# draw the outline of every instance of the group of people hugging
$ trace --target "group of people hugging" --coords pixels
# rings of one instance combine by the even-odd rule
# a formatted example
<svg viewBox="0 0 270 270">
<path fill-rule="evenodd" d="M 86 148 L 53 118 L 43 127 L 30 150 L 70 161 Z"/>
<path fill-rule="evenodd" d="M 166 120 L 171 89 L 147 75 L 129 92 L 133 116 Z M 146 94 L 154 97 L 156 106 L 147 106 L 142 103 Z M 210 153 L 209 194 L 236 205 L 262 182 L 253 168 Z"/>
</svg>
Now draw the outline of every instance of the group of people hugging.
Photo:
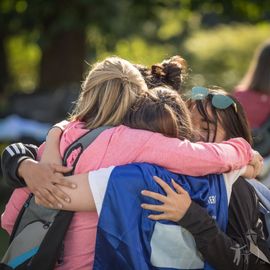
<svg viewBox="0 0 270 270">
<path fill-rule="evenodd" d="M 15 189 L 1 217 L 1 226 L 11 235 L 17 216 L 31 192 L 38 206 L 75 212 L 65 236 L 61 261 L 56 261 L 54 270 L 117 269 L 270 269 L 270 253 L 264 221 L 259 210 L 259 201 L 255 187 L 260 184 L 255 178 L 262 170 L 262 156 L 252 149 L 252 136 L 243 108 L 236 98 L 220 88 L 208 88 L 198 85 L 184 93 L 183 81 L 187 76 L 187 64 L 181 56 L 174 56 L 148 68 L 117 57 L 110 57 L 93 65 L 82 85 L 81 93 L 69 118 L 53 126 L 48 133 L 46 140 L 40 147 L 18 143 L 9 145 L 2 154 L 2 169 L 7 182 Z M 66 148 L 87 132 L 104 126 L 108 127 L 79 155 L 79 151 L 73 151 L 67 160 L 67 166 L 63 166 L 62 159 Z M 71 176 L 64 176 L 71 171 Z"/>
</svg>

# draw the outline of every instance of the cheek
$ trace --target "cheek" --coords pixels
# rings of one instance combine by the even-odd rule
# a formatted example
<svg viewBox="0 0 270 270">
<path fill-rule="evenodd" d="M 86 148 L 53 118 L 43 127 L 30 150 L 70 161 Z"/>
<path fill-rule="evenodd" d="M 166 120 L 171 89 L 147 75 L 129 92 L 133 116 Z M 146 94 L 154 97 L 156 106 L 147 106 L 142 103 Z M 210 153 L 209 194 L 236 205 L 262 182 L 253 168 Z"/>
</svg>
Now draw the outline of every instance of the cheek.
<svg viewBox="0 0 270 270">
<path fill-rule="evenodd" d="M 219 128 L 217 131 L 217 133 L 216 137 L 215 142 L 219 143 L 225 140 L 226 139 L 226 135 L 224 130 Z"/>
<path fill-rule="evenodd" d="M 207 142 L 208 140 L 208 132 L 204 130 L 200 130 L 200 135 L 199 133 L 200 137 L 199 135 L 199 141 Z"/>
<path fill-rule="evenodd" d="M 194 133 L 195 141 L 200 141 L 207 142 L 208 140 L 208 131 L 199 126 L 194 127 L 196 126 L 192 127 L 194 128 Z"/>
</svg>

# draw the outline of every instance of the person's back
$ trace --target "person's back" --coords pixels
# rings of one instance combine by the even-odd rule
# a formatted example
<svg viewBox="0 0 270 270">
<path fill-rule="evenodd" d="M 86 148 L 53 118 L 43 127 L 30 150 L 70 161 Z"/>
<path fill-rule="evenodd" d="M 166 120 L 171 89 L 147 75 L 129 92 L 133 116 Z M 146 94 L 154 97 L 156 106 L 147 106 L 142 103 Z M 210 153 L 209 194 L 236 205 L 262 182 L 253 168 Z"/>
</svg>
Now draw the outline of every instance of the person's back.
<svg viewBox="0 0 270 270">
<path fill-rule="evenodd" d="M 179 119 L 174 116 L 173 110 L 181 111 L 179 105 L 178 109 L 173 99 L 169 100 L 175 104 L 168 109 L 166 116 L 172 121 L 165 120 L 166 125 L 159 125 L 153 119 L 149 122 L 147 117 L 142 117 L 142 112 L 151 117 L 155 116 L 157 111 L 162 111 L 161 108 L 167 108 L 164 104 L 165 96 L 164 99 L 154 103 L 160 110 L 153 109 L 145 102 L 136 107 L 140 109 L 136 117 L 132 117 L 132 114 L 128 115 L 129 125 L 133 127 L 147 128 L 150 131 L 143 131 L 139 129 L 134 129 L 123 126 L 112 128 L 105 131 L 89 146 L 82 155 L 76 167 L 75 173 L 79 173 L 112 165 L 120 165 L 136 161 L 139 162 L 145 161 L 155 163 L 166 167 L 172 170 L 180 172 L 198 175 L 208 172 L 217 170 L 219 159 L 222 163 L 230 161 L 224 155 L 220 160 L 217 155 L 222 150 L 210 145 L 194 145 L 187 141 L 181 141 L 178 139 L 165 137 L 158 133 L 151 132 L 151 127 L 161 133 L 167 134 L 172 137 L 183 137 L 183 134 L 188 134 L 188 125 L 182 122 L 185 118 L 184 116 Z M 57 266 L 57 269 L 86 269 L 90 268 L 93 262 L 97 219 L 96 213 L 75 213 L 73 220 L 65 239 L 64 262 L 61 266 Z M 87 131 L 83 122 L 72 122 L 66 128 L 62 136 L 60 147 L 61 153 L 63 154 L 64 149 L 80 136 Z M 69 159 L 70 165 L 76 158 L 76 152 Z M 239 160 L 237 153 L 237 158 L 231 163 L 235 166 Z M 13 193 L 20 192 L 20 188 Z M 214 157 L 209 157 L 214 153 Z M 210 158 L 213 162 L 208 162 Z M 197 150 L 201 151 L 200 155 Z M 2 225 L 6 225 L 3 221 Z M 208 146 L 210 151 L 207 151 Z"/>
<path fill-rule="evenodd" d="M 148 269 L 210 269 L 204 261 L 196 248 L 196 244 L 190 232 L 175 223 L 165 220 L 161 222 L 146 218 L 156 212 L 140 208 L 141 203 L 153 203 L 156 207 L 160 203 L 155 203 L 153 199 L 146 198 L 140 195 L 141 190 L 146 189 L 150 189 L 154 192 L 164 195 L 164 190 L 153 180 L 153 176 L 158 177 L 162 177 L 168 185 L 172 186 L 172 179 L 181 185 L 183 189 L 188 192 L 193 200 L 203 207 L 207 209 L 208 213 L 215 219 L 224 232 L 226 230 L 228 215 L 227 195 L 223 175 L 218 175 L 212 174 L 208 176 L 195 178 L 188 176 L 174 174 L 161 167 L 145 163 L 135 163 L 123 166 L 112 167 L 89 173 L 89 184 L 91 188 L 99 217 L 95 262 L 94 269 L 137 269 L 135 270 Z M 98 184 L 102 181 L 102 185 Z"/>
<path fill-rule="evenodd" d="M 270 118 L 270 96 L 265 93 L 261 93 L 256 91 L 250 90 L 246 90 L 248 91 L 235 91 L 234 95 L 242 105 L 244 108 L 251 127 L 252 128 L 258 128 L 266 121 L 269 116 Z"/>
</svg>

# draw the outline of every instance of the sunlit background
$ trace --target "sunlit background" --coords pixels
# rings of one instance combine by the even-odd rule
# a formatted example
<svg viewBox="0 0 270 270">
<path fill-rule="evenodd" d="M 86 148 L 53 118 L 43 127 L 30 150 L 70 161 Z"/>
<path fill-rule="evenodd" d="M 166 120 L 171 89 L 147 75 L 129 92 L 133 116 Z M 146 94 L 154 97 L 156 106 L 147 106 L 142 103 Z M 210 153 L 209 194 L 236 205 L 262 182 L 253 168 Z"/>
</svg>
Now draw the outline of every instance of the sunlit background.
<svg viewBox="0 0 270 270">
<path fill-rule="evenodd" d="M 71 1 L 57 0 L 0 0 L 0 145 L 1 151 L 9 142 L 18 141 L 41 143 L 49 126 L 53 123 L 64 118 L 72 106 L 72 101 L 76 98 L 85 73 L 91 64 L 109 55 L 117 55 L 137 63 L 150 65 L 176 54 L 183 56 L 189 64 L 189 79 L 186 83 L 187 90 L 193 84 L 208 86 L 213 85 L 221 86 L 231 92 L 239 82 L 246 71 L 256 47 L 270 37 L 270 2 L 266 0 L 257 1 L 237 0 L 166 0 L 162 1 L 154 0 L 76 0 Z M 1 212 L 11 191 L 0 180 L 0 208 Z M 0 255 L 2 255 L 7 243 L 7 237 L 2 230 L 0 236 Z"/>
</svg>

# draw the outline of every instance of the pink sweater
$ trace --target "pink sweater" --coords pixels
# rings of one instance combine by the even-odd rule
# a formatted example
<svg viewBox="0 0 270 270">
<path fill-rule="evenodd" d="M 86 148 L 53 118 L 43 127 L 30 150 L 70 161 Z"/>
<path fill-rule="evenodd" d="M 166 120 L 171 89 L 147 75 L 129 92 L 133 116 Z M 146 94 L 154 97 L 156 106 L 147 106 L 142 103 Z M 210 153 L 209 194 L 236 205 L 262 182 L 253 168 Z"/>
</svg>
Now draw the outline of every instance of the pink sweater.
<svg viewBox="0 0 270 270">
<path fill-rule="evenodd" d="M 76 167 L 75 173 L 85 173 L 91 170 L 95 170 L 113 165 L 121 165 L 133 162 L 147 162 L 156 164 L 165 167 L 174 172 L 196 176 L 213 173 L 221 173 L 240 168 L 249 162 L 252 154 L 250 145 L 243 139 L 239 138 L 230 140 L 221 144 L 197 143 L 192 143 L 186 140 L 182 141 L 174 138 L 169 138 L 157 133 L 147 131 L 132 129 L 122 125 L 105 131 L 84 151 Z M 74 216 L 67 234 L 65 240 L 64 264 L 55 268 L 56 270 L 92 269 L 93 264 L 97 222 L 98 218 L 96 212 L 77 212 Z M 16 217 L 26 198 L 29 191 L 25 187 L 14 191 L 10 199 L 2 216 L 2 227 L 10 233 L 14 224 Z M 75 122 L 68 125 L 63 134 L 60 144 L 60 151 L 62 155 L 69 144 L 86 132 L 81 123 Z M 76 153 L 70 157 L 70 163 L 75 159 Z"/>
</svg>

